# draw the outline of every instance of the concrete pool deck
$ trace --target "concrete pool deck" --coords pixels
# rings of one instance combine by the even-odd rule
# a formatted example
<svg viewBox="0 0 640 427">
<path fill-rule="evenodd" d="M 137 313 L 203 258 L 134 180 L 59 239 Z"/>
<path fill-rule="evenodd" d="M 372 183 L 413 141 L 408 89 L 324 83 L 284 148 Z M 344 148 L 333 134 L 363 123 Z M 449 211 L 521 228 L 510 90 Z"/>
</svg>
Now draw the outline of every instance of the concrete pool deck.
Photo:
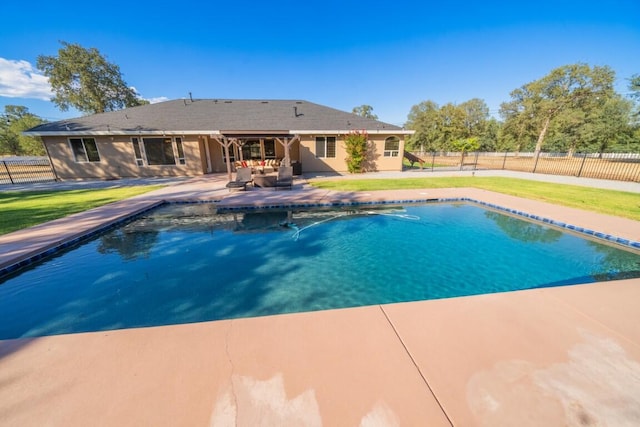
<svg viewBox="0 0 640 427">
<path fill-rule="evenodd" d="M 595 425 L 628 426 L 640 424 L 640 279 L 628 280 L 438 300 L 169 326 L 0 341 L 0 425 L 132 425 L 201 426 L 310 425 L 451 425 L 462 426 Z M 224 187 L 226 175 L 193 178 L 144 195 L 0 237 L 0 268 L 164 200 L 215 200 L 225 206 L 347 202 L 464 197 L 549 218 L 634 241 L 640 241 L 640 222 L 470 188 L 357 193 L 341 193 L 310 188 L 299 179 L 291 192 L 257 190 L 230 194 Z"/>
</svg>

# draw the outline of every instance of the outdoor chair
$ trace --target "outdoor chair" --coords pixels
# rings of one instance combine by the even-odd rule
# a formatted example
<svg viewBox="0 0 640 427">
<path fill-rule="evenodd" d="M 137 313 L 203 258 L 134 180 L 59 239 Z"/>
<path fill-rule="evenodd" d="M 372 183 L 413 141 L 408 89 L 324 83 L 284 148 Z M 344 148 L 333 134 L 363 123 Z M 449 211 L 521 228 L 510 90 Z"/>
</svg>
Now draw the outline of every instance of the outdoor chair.
<svg viewBox="0 0 640 427">
<path fill-rule="evenodd" d="M 293 180 L 293 168 L 290 166 L 281 166 L 278 170 L 278 174 L 275 187 L 276 191 L 280 188 L 291 189 Z"/>
<path fill-rule="evenodd" d="M 246 190 L 246 185 L 252 181 L 251 170 L 250 166 L 245 168 L 238 168 L 236 171 L 236 179 L 233 181 L 229 181 L 226 185 L 230 192 L 237 191 Z"/>
</svg>

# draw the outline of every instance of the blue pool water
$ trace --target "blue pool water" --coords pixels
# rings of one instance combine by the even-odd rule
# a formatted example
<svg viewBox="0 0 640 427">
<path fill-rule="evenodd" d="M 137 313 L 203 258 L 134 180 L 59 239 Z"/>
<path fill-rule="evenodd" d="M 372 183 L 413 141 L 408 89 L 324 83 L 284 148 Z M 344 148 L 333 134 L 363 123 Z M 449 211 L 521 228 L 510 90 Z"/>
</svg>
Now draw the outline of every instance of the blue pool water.
<svg viewBox="0 0 640 427">
<path fill-rule="evenodd" d="M 460 296 L 640 276 L 640 255 L 468 204 L 434 204 L 396 208 L 357 208 L 335 211 L 283 211 L 215 213 L 215 205 L 205 204 L 166 205 L 122 226 L 0 281 L 0 339 L 192 322 Z"/>
</svg>

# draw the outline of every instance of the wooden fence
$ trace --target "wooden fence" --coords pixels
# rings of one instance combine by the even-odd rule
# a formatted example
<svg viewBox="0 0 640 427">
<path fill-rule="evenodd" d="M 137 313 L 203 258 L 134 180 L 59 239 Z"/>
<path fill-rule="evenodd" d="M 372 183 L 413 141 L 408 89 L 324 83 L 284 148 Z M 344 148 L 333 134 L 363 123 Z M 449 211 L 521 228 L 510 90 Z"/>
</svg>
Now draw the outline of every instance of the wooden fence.
<svg viewBox="0 0 640 427">
<path fill-rule="evenodd" d="M 640 153 L 605 153 L 601 154 L 585 153 L 539 153 L 536 157 L 535 153 L 495 152 L 474 152 L 470 153 L 434 152 L 412 152 L 412 154 L 422 160 L 422 167 L 434 170 L 440 169 L 455 170 L 509 170 L 527 172 L 604 179 L 625 181 L 640 182 Z"/>
</svg>

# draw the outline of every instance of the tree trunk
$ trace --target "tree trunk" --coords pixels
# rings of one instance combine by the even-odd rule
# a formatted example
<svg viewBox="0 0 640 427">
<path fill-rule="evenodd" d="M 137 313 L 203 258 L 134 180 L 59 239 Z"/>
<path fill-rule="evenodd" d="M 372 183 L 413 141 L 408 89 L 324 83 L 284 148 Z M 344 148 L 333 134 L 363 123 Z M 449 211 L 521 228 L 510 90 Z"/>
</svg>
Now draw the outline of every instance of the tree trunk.
<svg viewBox="0 0 640 427">
<path fill-rule="evenodd" d="M 543 127 L 539 135 L 534 152 L 534 157 L 538 155 L 541 150 L 541 148 L 549 126 L 551 118 L 551 116 L 549 116 L 545 119 Z"/>
</svg>

